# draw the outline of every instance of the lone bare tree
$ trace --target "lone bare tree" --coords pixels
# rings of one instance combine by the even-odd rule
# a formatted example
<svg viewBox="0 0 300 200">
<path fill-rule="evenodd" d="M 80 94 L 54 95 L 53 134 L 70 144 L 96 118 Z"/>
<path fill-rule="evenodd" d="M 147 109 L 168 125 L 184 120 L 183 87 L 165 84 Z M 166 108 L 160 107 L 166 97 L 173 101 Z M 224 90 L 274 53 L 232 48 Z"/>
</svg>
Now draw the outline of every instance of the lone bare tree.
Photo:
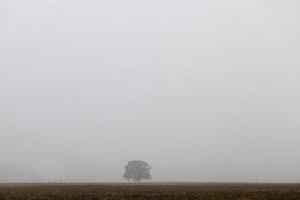
<svg viewBox="0 0 300 200">
<path fill-rule="evenodd" d="M 149 164 L 144 161 L 138 160 L 132 160 L 134 161 L 129 161 L 127 165 L 125 167 L 125 172 L 123 176 L 126 180 L 131 181 L 129 180 L 135 181 L 140 184 L 141 180 L 151 180 L 152 177 L 150 171 L 152 168 Z"/>
</svg>

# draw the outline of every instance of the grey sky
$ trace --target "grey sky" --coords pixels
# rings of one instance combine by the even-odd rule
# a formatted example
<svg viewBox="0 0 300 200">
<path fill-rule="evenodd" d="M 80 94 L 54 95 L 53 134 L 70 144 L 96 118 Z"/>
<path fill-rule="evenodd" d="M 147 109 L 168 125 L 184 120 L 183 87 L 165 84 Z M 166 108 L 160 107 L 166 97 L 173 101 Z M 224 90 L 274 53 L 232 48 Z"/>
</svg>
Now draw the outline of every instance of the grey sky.
<svg viewBox="0 0 300 200">
<path fill-rule="evenodd" d="M 300 104 L 300 37 L 300 3 L 296 0 L 146 0 L 85 0 L 0 0 L 0 181 L 46 181 L 53 180 L 76 181 L 121 181 L 124 166 L 128 160 L 142 159 L 152 164 L 154 181 L 273 181 L 300 182 Z"/>
</svg>

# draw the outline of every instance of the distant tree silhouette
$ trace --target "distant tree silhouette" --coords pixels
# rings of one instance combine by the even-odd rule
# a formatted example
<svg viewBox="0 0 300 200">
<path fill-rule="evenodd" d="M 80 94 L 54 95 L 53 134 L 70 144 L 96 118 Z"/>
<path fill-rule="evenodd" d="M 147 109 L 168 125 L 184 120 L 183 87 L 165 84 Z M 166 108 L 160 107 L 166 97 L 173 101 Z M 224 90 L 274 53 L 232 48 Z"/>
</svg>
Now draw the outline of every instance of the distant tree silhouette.
<svg viewBox="0 0 300 200">
<path fill-rule="evenodd" d="M 123 176 L 126 180 L 131 181 L 129 180 L 135 181 L 138 183 L 139 183 L 143 180 L 150 180 L 152 177 L 150 171 L 152 168 L 149 164 L 144 161 L 138 160 L 132 160 L 134 161 L 129 161 L 127 165 L 125 167 L 125 172 Z"/>
</svg>

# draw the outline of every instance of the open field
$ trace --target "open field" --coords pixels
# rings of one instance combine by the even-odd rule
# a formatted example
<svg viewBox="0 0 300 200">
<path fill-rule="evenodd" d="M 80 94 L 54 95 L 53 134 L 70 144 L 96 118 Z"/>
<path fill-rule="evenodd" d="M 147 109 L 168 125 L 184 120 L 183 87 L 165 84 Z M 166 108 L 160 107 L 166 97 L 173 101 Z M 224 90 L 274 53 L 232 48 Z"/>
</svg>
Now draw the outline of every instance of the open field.
<svg viewBox="0 0 300 200">
<path fill-rule="evenodd" d="M 219 183 L 164 183 L 153 183 L 140 185 L 130 184 L 0 184 L 0 200 L 48 200 L 96 200 L 101 199 L 108 200 L 112 200 L 116 199 L 121 200 L 131 199 L 160 200 L 183 200 L 190 199 L 213 200 L 296 200 L 300 200 L 300 184 L 257 184 Z"/>
</svg>

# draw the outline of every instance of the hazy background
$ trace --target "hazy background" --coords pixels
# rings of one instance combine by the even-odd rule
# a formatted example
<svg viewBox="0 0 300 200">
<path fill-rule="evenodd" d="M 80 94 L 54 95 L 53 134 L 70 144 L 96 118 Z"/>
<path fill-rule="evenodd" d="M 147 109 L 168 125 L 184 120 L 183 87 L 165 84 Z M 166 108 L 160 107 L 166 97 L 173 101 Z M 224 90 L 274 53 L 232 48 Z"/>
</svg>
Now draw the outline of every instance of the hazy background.
<svg viewBox="0 0 300 200">
<path fill-rule="evenodd" d="M 271 181 L 300 182 L 300 28 L 300 1 L 293 0 L 116 0 L 0 0 L 0 182 L 11 181 L 122 181 L 123 168 L 128 160 L 143 159 L 153 166 L 153 181 Z"/>
</svg>

